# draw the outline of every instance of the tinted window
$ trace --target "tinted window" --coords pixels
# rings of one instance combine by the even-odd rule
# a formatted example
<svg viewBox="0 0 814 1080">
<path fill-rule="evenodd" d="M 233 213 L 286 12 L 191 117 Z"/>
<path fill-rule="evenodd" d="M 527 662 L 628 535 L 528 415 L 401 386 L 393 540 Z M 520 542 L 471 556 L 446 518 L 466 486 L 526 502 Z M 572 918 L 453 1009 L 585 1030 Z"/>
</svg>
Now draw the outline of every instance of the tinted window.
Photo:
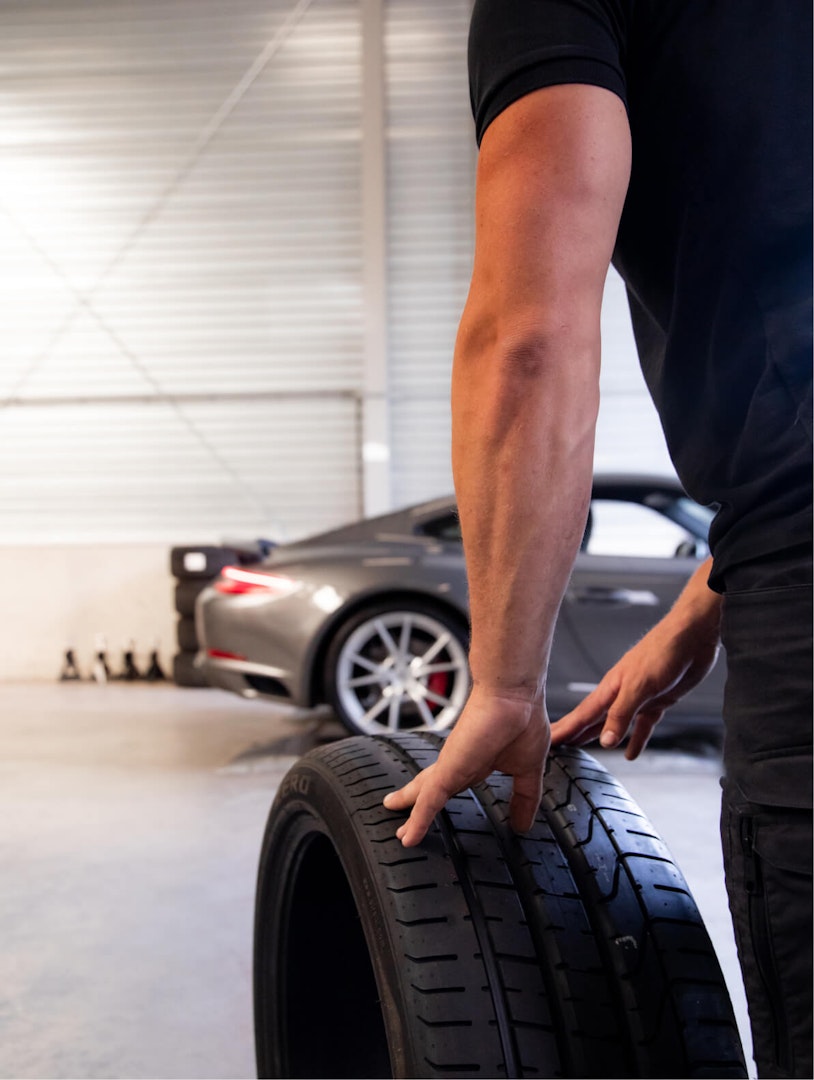
<svg viewBox="0 0 814 1080">
<path fill-rule="evenodd" d="M 437 518 L 422 524 L 417 531 L 421 534 L 433 537 L 446 542 L 454 542 L 461 543 L 462 539 L 460 522 L 457 513 L 453 511 L 448 511 Z"/>
<path fill-rule="evenodd" d="M 590 529 L 582 550 L 587 554 L 613 556 L 674 557 L 683 545 L 694 540 L 686 530 L 657 511 L 639 503 L 617 500 L 595 499 L 591 505 Z M 684 550 L 684 554 L 692 554 L 692 550 Z"/>
</svg>

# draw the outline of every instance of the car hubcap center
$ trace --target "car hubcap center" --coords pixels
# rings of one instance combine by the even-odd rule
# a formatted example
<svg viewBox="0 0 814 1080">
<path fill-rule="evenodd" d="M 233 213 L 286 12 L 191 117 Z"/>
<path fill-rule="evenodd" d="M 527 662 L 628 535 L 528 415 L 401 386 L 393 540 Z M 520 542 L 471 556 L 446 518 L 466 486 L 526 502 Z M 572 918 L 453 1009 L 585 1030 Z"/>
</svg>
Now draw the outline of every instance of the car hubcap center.
<svg viewBox="0 0 814 1080">
<path fill-rule="evenodd" d="M 418 677 L 421 665 L 421 661 L 418 656 L 411 659 L 403 658 L 396 658 L 386 673 L 388 682 L 383 691 L 385 697 L 403 697 L 408 696 L 414 698 L 418 695 L 423 697 L 424 687 Z"/>
</svg>

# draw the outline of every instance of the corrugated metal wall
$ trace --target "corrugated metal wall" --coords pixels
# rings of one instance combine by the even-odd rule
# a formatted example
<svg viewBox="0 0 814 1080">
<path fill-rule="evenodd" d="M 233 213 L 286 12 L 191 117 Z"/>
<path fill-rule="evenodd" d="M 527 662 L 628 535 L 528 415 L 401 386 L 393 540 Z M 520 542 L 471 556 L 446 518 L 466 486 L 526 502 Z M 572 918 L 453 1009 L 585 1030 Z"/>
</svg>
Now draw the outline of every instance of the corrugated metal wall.
<svg viewBox="0 0 814 1080">
<path fill-rule="evenodd" d="M 3 0 L 0 17 L 0 543 L 220 540 L 225 535 L 291 538 L 356 517 L 364 506 L 363 398 L 370 385 L 370 357 L 365 355 L 365 258 L 370 245 L 363 207 L 363 20 L 371 0 Z M 470 0 L 383 0 L 386 295 L 387 343 L 381 361 L 389 406 L 390 496 L 396 506 L 450 490 L 448 384 L 454 338 L 470 270 L 475 149 L 466 83 L 465 52 Z M 642 462 L 641 430 L 654 465 L 667 460 L 635 365 L 623 299 L 617 288 L 606 332 L 603 413 L 597 463 L 616 467 Z"/>
<path fill-rule="evenodd" d="M 293 535 L 352 517 L 359 509 L 357 403 L 361 371 L 360 75 L 361 45 L 359 6 L 355 0 L 126 0 L 27 0 L 4 4 L 0 13 L 0 61 L 5 89 L 0 101 L 1 395 L 6 399 L 0 414 L 0 531 L 6 543 L 29 539 L 172 540 L 264 533 Z"/>
<path fill-rule="evenodd" d="M 465 48 L 471 4 L 468 0 L 388 0 L 386 34 L 388 139 L 387 143 L 389 383 L 393 467 L 392 482 L 394 502 L 399 505 L 451 491 L 449 385 L 454 339 L 470 278 L 473 241 L 473 207 L 476 148 L 469 104 Z"/>
</svg>

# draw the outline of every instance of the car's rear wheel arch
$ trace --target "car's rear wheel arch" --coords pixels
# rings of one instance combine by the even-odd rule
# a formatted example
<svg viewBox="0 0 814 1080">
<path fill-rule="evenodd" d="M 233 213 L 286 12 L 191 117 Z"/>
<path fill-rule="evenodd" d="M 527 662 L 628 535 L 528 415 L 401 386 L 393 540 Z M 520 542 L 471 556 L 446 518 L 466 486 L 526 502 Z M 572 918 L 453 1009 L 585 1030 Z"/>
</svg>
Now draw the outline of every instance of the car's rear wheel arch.
<svg viewBox="0 0 814 1080">
<path fill-rule="evenodd" d="M 383 592 L 378 591 L 359 596 L 341 609 L 323 629 L 307 667 L 310 679 L 306 697 L 311 706 L 328 703 L 329 697 L 326 670 L 328 655 L 333 642 L 346 626 L 368 610 L 372 612 L 384 606 L 398 608 L 401 604 L 408 608 L 418 607 L 428 613 L 453 623 L 457 628 L 463 642 L 468 648 L 469 628 L 467 616 L 459 607 L 435 596 L 418 590 L 406 590 L 402 588 Z"/>
</svg>

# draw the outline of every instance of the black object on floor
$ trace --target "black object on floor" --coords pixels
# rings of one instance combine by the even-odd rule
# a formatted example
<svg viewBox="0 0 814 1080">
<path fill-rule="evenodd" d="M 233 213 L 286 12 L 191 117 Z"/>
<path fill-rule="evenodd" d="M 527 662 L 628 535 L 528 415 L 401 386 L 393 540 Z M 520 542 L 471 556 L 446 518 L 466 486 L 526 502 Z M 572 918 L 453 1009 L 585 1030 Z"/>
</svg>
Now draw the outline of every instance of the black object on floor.
<svg viewBox="0 0 814 1080">
<path fill-rule="evenodd" d="M 151 682 L 164 681 L 166 676 L 160 664 L 158 650 L 155 649 L 150 652 L 150 660 L 148 668 L 144 676 L 145 680 Z"/>
<path fill-rule="evenodd" d="M 76 681 L 82 678 L 77 665 L 74 651 L 71 649 L 66 650 L 62 669 L 59 677 L 59 681 Z"/>
</svg>

